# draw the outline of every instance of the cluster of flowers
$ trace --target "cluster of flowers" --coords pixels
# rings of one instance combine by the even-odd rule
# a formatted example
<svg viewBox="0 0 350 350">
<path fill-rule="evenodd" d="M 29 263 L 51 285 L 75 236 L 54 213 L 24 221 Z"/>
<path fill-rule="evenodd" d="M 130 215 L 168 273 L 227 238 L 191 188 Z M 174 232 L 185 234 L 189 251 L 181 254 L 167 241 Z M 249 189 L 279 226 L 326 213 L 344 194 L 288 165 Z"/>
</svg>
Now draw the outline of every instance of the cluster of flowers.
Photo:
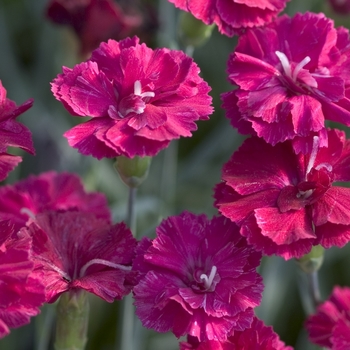
<svg viewBox="0 0 350 350">
<path fill-rule="evenodd" d="M 85 192 L 80 181 L 75 175 L 50 172 L 0 188 L 0 338 L 9 333 L 9 328 L 26 324 L 44 302 L 52 303 L 64 292 L 89 291 L 110 302 L 121 298 L 133 290 L 137 314 L 144 326 L 162 332 L 171 331 L 178 337 L 187 335 L 187 341 L 180 344 L 182 350 L 235 349 L 290 350 L 272 330 L 255 317 L 254 308 L 260 304 L 263 288 L 262 279 L 256 271 L 262 255 L 278 255 L 288 259 L 301 257 L 319 244 L 326 248 L 345 245 L 350 239 L 350 189 L 332 186 L 335 181 L 350 181 L 350 144 L 343 131 L 325 128 L 325 119 L 350 125 L 350 41 L 347 29 L 334 27 L 333 22 L 322 14 L 307 13 L 280 17 L 271 22 L 284 7 L 287 1 L 218 1 L 170 0 L 178 7 L 190 12 L 207 24 L 215 23 L 225 35 L 240 34 L 239 42 L 228 63 L 229 80 L 239 88 L 222 95 L 223 105 L 232 124 L 240 133 L 252 135 L 224 166 L 221 183 L 215 187 L 215 205 L 222 214 L 212 219 L 187 212 L 166 219 L 156 228 L 156 239 L 143 238 L 138 244 L 124 223 L 112 224 L 106 200 L 102 194 Z M 72 115 L 92 118 L 66 132 L 69 144 L 83 154 L 99 158 L 153 156 L 169 145 L 171 140 L 190 135 L 197 128 L 196 121 L 206 119 L 213 112 L 208 84 L 199 76 L 199 67 L 181 51 L 165 49 L 152 50 L 134 37 L 117 42 L 113 40 L 101 44 L 86 61 L 64 71 L 52 83 L 53 94 Z M 349 328 L 350 291 L 337 288 L 330 300 L 307 323 L 313 341 L 335 350 L 350 347 Z M 7 154 L 7 146 L 16 146 L 33 153 L 30 132 L 14 119 L 32 105 L 31 100 L 18 107 L 6 97 L 6 91 L 0 86 L 0 127 L 1 133 L 0 176 L 3 180 L 21 159 Z"/>
</svg>

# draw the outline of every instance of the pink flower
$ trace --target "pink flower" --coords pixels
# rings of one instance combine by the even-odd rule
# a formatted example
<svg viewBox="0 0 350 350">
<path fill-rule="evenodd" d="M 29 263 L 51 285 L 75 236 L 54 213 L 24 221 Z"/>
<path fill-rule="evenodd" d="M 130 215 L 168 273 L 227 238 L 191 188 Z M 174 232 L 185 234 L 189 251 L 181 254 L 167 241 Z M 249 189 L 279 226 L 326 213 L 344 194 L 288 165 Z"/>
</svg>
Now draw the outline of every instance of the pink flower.
<svg viewBox="0 0 350 350">
<path fill-rule="evenodd" d="M 170 2 L 175 4 L 175 6 L 192 14 L 193 16 L 202 21 L 207 25 L 215 23 L 218 27 L 221 33 L 230 36 L 242 33 L 244 29 L 251 27 L 260 26 L 275 19 L 276 16 L 285 8 L 287 0 L 205 0 L 169 0 Z"/>
<path fill-rule="evenodd" d="M 246 140 L 241 147 L 224 166 L 222 176 L 224 182 L 219 184 L 215 190 L 216 205 L 221 213 L 241 226 L 241 234 L 257 249 L 268 255 L 276 254 L 288 259 L 295 257 L 299 258 L 310 251 L 312 245 L 320 244 L 326 248 L 333 246 L 343 247 L 350 239 L 350 188 L 332 186 L 333 181 L 350 181 L 350 141 L 345 139 L 344 132 L 337 130 L 328 130 L 329 147 L 319 148 L 319 140 L 315 136 L 312 153 L 307 155 L 295 154 L 290 142 L 285 142 L 273 146 L 256 137 Z"/>
<path fill-rule="evenodd" d="M 279 338 L 279 336 L 273 331 L 272 327 L 265 326 L 263 322 L 255 317 L 250 327 L 242 331 L 235 331 L 225 342 L 213 341 L 213 340 L 200 343 L 193 337 L 188 336 L 188 342 L 184 342 L 180 343 L 180 350 L 254 350 L 293 350 L 293 348 L 284 344 Z"/>
<path fill-rule="evenodd" d="M 51 0 L 47 8 L 47 15 L 49 19 L 58 24 L 71 26 L 80 40 L 82 54 L 86 55 L 99 46 L 101 42 L 110 39 L 108 38 L 121 39 L 127 37 L 133 30 L 141 25 L 142 21 L 141 16 L 137 14 L 127 15 L 115 1 L 109 0 Z"/>
<path fill-rule="evenodd" d="M 319 306 L 318 306 L 316 314 L 309 317 L 307 321 L 306 325 L 311 341 L 314 343 L 332 350 L 345 350 L 350 349 L 350 287 L 342 287 L 336 286 L 328 300 Z"/>
<path fill-rule="evenodd" d="M 311 150 L 313 136 L 318 136 L 322 147 L 327 146 L 327 134 L 325 130 L 325 119 L 334 121 L 350 126 L 350 43 L 347 30 L 343 28 L 334 29 L 333 22 L 322 14 L 305 13 L 295 15 L 292 19 L 285 15 L 265 27 L 249 30 L 239 38 L 239 42 L 228 63 L 228 71 L 230 82 L 238 85 L 238 89 L 222 95 L 223 105 L 232 124 L 245 134 L 251 128 L 254 133 L 272 145 L 288 140 L 293 140 L 293 146 L 297 153 L 307 153 Z"/>
<path fill-rule="evenodd" d="M 199 216 L 186 212 L 178 216 L 174 216 L 164 220 L 156 230 L 157 236 L 153 241 L 143 240 L 133 267 L 141 273 L 140 283 L 134 287 L 136 313 L 145 327 L 154 329 L 159 332 L 165 332 L 170 330 L 178 337 L 188 334 L 197 337 L 200 341 L 211 340 L 225 341 L 228 335 L 235 330 L 241 331 L 250 326 L 253 316 L 253 308 L 260 303 L 263 286 L 261 277 L 254 271 L 260 262 L 261 255 L 253 250 L 239 234 L 237 226 L 223 217 L 216 217 L 209 221 L 204 214 Z"/>
<path fill-rule="evenodd" d="M 35 153 L 32 140 L 31 133 L 24 125 L 15 120 L 19 115 L 23 113 L 31 107 L 34 101 L 31 99 L 18 106 L 11 100 L 6 98 L 6 91 L 0 80 L 0 181 L 4 180 L 7 177 L 9 172 L 13 170 L 23 159 L 19 156 L 9 155 L 7 152 L 8 147 L 18 147 L 32 154 Z"/>
<path fill-rule="evenodd" d="M 93 214 L 73 211 L 65 212 L 48 212 L 37 215 L 34 222 L 27 228 L 21 229 L 29 232 L 33 240 L 33 259 L 35 263 L 35 271 L 41 279 L 46 288 L 46 298 L 49 303 L 54 302 L 64 291 L 82 289 L 95 294 L 108 302 L 112 302 L 116 299 L 120 299 L 131 291 L 132 283 L 131 263 L 134 253 L 136 242 L 131 233 L 124 223 L 117 224 L 112 226 L 104 220 L 96 218 Z"/>
<path fill-rule="evenodd" d="M 99 48 L 93 52 L 91 59 L 71 69 L 64 67 L 63 72 L 52 82 L 52 90 L 56 98 L 61 101 L 70 113 L 80 116 L 91 116 L 90 120 L 71 129 L 64 134 L 71 146 L 78 149 L 82 154 L 91 155 L 99 159 L 124 155 L 128 157 L 141 156 L 153 156 L 169 145 L 170 140 L 185 136 L 192 136 L 191 132 L 197 128 L 195 121 L 207 119 L 212 112 L 211 99 L 208 95 L 210 88 L 198 75 L 199 69 L 193 60 L 180 51 L 161 49 L 152 50 L 144 44 L 138 44 L 138 37 L 117 42 L 112 40 L 101 44 Z"/>
<path fill-rule="evenodd" d="M 1 221 L 0 224 L 0 339 L 10 333 L 10 328 L 16 328 L 21 326 L 30 322 L 30 317 L 37 315 L 40 311 L 39 308 L 45 300 L 44 293 L 44 288 L 41 283 L 32 273 L 34 265 L 30 253 L 32 241 L 28 234 L 21 232 L 17 233 L 13 229 L 13 227 L 9 221 Z"/>
<path fill-rule="evenodd" d="M 80 211 L 92 213 L 97 217 L 110 221 L 110 213 L 107 201 L 104 195 L 96 192 L 90 193 L 86 193 L 78 176 L 74 174 L 66 173 L 57 174 L 56 172 L 50 171 L 37 176 L 33 175 L 24 180 L 20 181 L 13 185 L 9 185 L 0 187 L 0 220 L 10 219 L 18 230 L 27 223 L 28 218 L 49 210 L 58 210 L 77 209 Z"/>
</svg>

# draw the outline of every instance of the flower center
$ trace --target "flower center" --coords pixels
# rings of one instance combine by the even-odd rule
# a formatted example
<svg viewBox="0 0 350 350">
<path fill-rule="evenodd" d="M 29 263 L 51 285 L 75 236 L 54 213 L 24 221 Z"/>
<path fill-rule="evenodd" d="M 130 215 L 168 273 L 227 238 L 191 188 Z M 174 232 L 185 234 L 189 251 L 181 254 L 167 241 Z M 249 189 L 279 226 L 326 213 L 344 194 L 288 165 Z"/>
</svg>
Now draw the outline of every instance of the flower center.
<svg viewBox="0 0 350 350">
<path fill-rule="evenodd" d="M 291 65 L 286 55 L 283 53 L 279 51 L 275 51 L 275 53 L 279 59 L 283 68 L 285 75 L 289 77 L 293 82 L 296 82 L 297 80 L 298 75 L 305 65 L 311 61 L 311 57 L 307 56 L 300 62 L 295 66 L 294 70 L 292 70 Z"/>
<path fill-rule="evenodd" d="M 304 181 L 298 185 L 298 192 L 296 196 L 299 199 L 303 199 L 314 200 L 324 194 L 330 186 L 332 181 L 332 174 L 333 168 L 331 164 L 327 163 L 320 163 L 315 168 L 315 163 L 318 152 L 319 151 L 320 141 L 318 136 L 313 136 L 313 145 L 312 149 L 307 166 Z"/>
<path fill-rule="evenodd" d="M 204 287 L 208 290 L 211 288 L 213 281 L 217 271 L 217 267 L 213 265 L 210 273 L 208 277 L 206 274 L 201 274 L 200 278 L 203 282 L 204 283 Z"/>
<path fill-rule="evenodd" d="M 194 280 L 191 286 L 191 288 L 197 292 L 211 292 L 215 290 L 215 288 L 216 284 L 220 281 L 220 277 L 217 273 L 217 267 L 213 265 L 211 268 L 209 275 L 205 273 L 203 273 L 203 269 L 196 269 L 193 275 Z"/>
<path fill-rule="evenodd" d="M 141 82 L 138 79 L 134 84 L 134 92 L 131 94 L 125 97 L 119 102 L 118 109 L 118 114 L 121 118 L 125 118 L 128 114 L 132 113 L 141 114 L 143 113 L 149 100 L 155 96 L 155 93 L 152 91 L 142 92 Z"/>
</svg>

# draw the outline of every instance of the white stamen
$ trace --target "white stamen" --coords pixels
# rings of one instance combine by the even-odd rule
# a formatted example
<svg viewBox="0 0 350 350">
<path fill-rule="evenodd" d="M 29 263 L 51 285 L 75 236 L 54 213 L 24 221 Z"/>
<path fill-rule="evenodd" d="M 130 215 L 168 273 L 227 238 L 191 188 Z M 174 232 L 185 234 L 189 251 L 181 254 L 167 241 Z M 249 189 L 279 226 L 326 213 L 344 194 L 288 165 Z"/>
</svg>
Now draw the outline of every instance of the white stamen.
<svg viewBox="0 0 350 350">
<path fill-rule="evenodd" d="M 149 97 L 151 98 L 155 96 L 155 93 L 151 91 L 142 93 L 142 88 L 141 83 L 138 79 L 134 84 L 134 95 L 139 96 L 142 98 Z"/>
<path fill-rule="evenodd" d="M 291 68 L 291 67 L 290 63 L 287 57 L 284 53 L 279 51 L 275 51 L 275 53 L 280 61 L 282 65 L 284 71 L 287 76 L 292 77 Z"/>
<path fill-rule="evenodd" d="M 305 191 L 299 191 L 296 196 L 298 198 L 304 197 L 303 198 L 303 199 L 307 199 L 308 198 L 313 194 L 314 190 L 312 189 Z"/>
<path fill-rule="evenodd" d="M 326 169 L 328 172 L 332 172 L 333 170 L 333 168 L 331 164 L 325 163 L 321 163 L 314 169 L 319 170 L 322 168 L 326 168 Z"/>
<path fill-rule="evenodd" d="M 292 77 L 293 81 L 296 81 L 298 75 L 300 71 L 305 65 L 311 61 L 311 58 L 308 56 L 306 56 L 302 61 L 297 64 L 293 72 Z"/>
<path fill-rule="evenodd" d="M 217 268 L 216 266 L 212 266 L 212 267 L 210 274 L 208 279 L 208 276 L 206 274 L 202 274 L 200 277 L 201 280 L 203 280 L 206 290 L 210 288 L 214 278 L 216 274 Z"/>
<path fill-rule="evenodd" d="M 102 259 L 92 259 L 83 266 L 80 271 L 80 277 L 82 277 L 84 276 L 86 271 L 88 268 L 89 267 L 94 264 L 100 264 L 125 271 L 129 271 L 131 270 L 131 266 L 126 266 L 118 264 Z"/>
<path fill-rule="evenodd" d="M 310 156 L 309 161 L 306 172 L 306 175 L 310 172 L 314 165 L 315 161 L 319 148 L 319 138 L 318 136 L 314 136 L 313 139 L 313 144 L 312 151 Z"/>
<path fill-rule="evenodd" d="M 34 220 L 35 220 L 35 215 L 30 209 L 26 208 L 21 208 L 20 213 L 23 214 L 27 215 L 30 218 Z"/>
</svg>

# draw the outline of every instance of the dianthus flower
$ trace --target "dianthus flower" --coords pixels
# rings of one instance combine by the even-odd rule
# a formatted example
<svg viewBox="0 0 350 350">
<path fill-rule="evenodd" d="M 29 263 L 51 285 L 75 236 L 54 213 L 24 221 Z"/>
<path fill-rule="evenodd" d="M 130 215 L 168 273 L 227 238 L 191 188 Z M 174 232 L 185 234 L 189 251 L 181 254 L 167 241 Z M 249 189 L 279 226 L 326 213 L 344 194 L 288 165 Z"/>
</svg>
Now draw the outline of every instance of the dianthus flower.
<svg viewBox="0 0 350 350">
<path fill-rule="evenodd" d="M 186 212 L 178 216 L 174 216 L 164 220 L 156 230 L 157 236 L 152 242 L 144 239 L 136 254 L 134 268 L 140 272 L 141 276 L 140 282 L 133 289 L 135 299 L 136 313 L 145 327 L 154 329 L 159 332 L 165 332 L 170 330 L 178 337 L 188 334 L 197 337 L 200 341 L 211 340 L 225 341 L 228 335 L 235 330 L 241 331 L 250 326 L 253 318 L 253 308 L 260 303 L 263 286 L 261 277 L 255 270 L 260 262 L 261 255 L 248 246 L 245 239 L 240 235 L 236 225 L 223 217 L 214 217 L 210 222 L 204 214 L 199 216 Z"/>
<path fill-rule="evenodd" d="M 138 37 L 117 42 L 113 40 L 101 44 L 99 48 L 92 53 L 91 59 L 76 66 L 72 69 L 64 67 L 63 72 L 52 82 L 52 90 L 56 98 L 62 102 L 69 112 L 75 115 L 93 118 L 71 129 L 64 134 L 71 146 L 78 149 L 82 154 L 91 155 L 99 159 L 106 157 L 115 157 L 121 155 L 129 157 L 140 156 L 153 156 L 169 145 L 170 140 L 185 136 L 191 136 L 191 132 L 197 128 L 195 121 L 206 118 L 212 113 L 211 100 L 208 94 L 210 88 L 198 75 L 199 69 L 192 59 L 180 51 L 165 49 L 152 50 L 144 44 L 139 44 Z"/>
<path fill-rule="evenodd" d="M 222 174 L 223 183 L 219 184 L 215 190 L 216 205 L 221 213 L 241 226 L 241 234 L 257 249 L 268 255 L 276 254 L 288 259 L 295 257 L 299 258 L 310 251 L 312 245 L 320 244 L 327 249 L 333 246 L 343 247 L 350 239 L 350 188 L 332 186 L 333 181 L 350 181 L 350 141 L 345 139 L 344 132 L 337 130 L 328 130 L 328 147 L 319 148 L 319 139 L 315 135 L 312 153 L 307 155 L 300 154 L 296 155 L 289 141 L 273 146 L 266 143 L 256 136 L 246 140 L 241 147 L 224 166 Z"/>
<path fill-rule="evenodd" d="M 350 13 L 350 1 L 348 0 L 330 0 L 327 2 L 329 2 L 333 10 L 337 13 L 341 15 L 346 15 Z"/>
<path fill-rule="evenodd" d="M 8 147 L 18 147 L 32 154 L 35 153 L 32 140 L 31 133 L 24 125 L 16 121 L 16 118 L 30 108 L 33 103 L 32 99 L 28 100 L 19 106 L 16 106 L 15 102 L 7 98 L 5 89 L 0 80 L 0 181 L 4 180 L 8 175 L 8 173 L 14 169 L 23 159 L 19 156 L 9 155 L 7 152 Z"/>
<path fill-rule="evenodd" d="M 180 350 L 293 350 L 293 348 L 284 344 L 279 338 L 279 336 L 273 331 L 272 327 L 265 326 L 263 322 L 255 317 L 250 327 L 242 331 L 235 331 L 233 335 L 229 336 L 225 342 L 214 341 L 198 342 L 197 338 L 189 336 L 187 342 L 180 343 Z"/>
<path fill-rule="evenodd" d="M 98 47 L 101 42 L 110 39 L 108 38 L 121 39 L 127 37 L 134 29 L 141 25 L 142 19 L 140 15 L 135 14 L 131 15 L 127 15 L 115 1 L 111 0 L 51 0 L 47 8 L 47 17 L 55 23 L 72 27 L 79 39 L 81 44 L 81 53 L 85 55 L 91 53 L 91 51 Z"/>
<path fill-rule="evenodd" d="M 241 36 L 235 51 L 230 57 L 228 65 L 228 74 L 231 82 L 238 85 L 238 89 L 222 95 L 223 105 L 232 124 L 245 134 L 249 128 L 257 135 L 272 145 L 288 140 L 293 140 L 293 145 L 296 152 L 309 153 L 312 147 L 313 136 L 319 136 L 321 146 L 327 146 L 327 134 L 325 130 L 325 119 L 334 121 L 350 126 L 350 120 L 350 50 L 350 43 L 347 30 L 343 28 L 334 28 L 333 21 L 320 14 L 307 13 L 295 15 L 292 19 L 285 15 L 265 27 L 251 29 Z"/>
<path fill-rule="evenodd" d="M 10 328 L 16 328 L 28 323 L 31 317 L 36 315 L 40 312 L 39 307 L 44 303 L 45 299 L 44 288 L 38 278 L 33 275 L 33 270 L 34 264 L 31 260 L 31 253 L 30 253 L 32 241 L 29 235 L 24 232 L 18 232 L 14 231 L 13 226 L 8 220 L 0 222 L 0 339 L 10 333 Z"/>
<path fill-rule="evenodd" d="M 63 292 L 83 289 L 100 297 L 108 302 L 112 302 L 116 299 L 120 299 L 131 291 L 134 272 L 130 273 L 136 242 L 131 233 L 124 223 L 111 225 L 104 220 L 100 219 L 89 213 L 75 211 L 59 212 L 55 211 L 37 215 L 34 222 L 21 230 L 29 232 L 33 240 L 33 259 L 35 263 L 35 271 L 46 288 L 46 301 L 50 303 L 55 301 Z"/>
<path fill-rule="evenodd" d="M 333 291 L 329 299 L 319 306 L 318 306 L 316 314 L 309 317 L 306 324 L 306 327 L 309 333 L 310 338 L 312 342 L 328 349 L 335 350 L 345 350 L 350 349 L 350 287 L 342 287 L 336 286 Z"/>
<path fill-rule="evenodd" d="M 0 220 L 10 219 L 18 230 L 27 223 L 28 218 L 49 210 L 58 210 L 77 209 L 80 211 L 93 213 L 97 217 L 110 220 L 110 213 L 105 196 L 100 192 L 86 193 L 78 176 L 74 174 L 66 173 L 58 173 L 51 171 L 35 176 L 33 175 L 24 180 L 18 182 L 13 185 L 8 185 L 0 187 Z"/>
<path fill-rule="evenodd" d="M 208 1 L 198 0 L 169 0 L 170 2 L 175 4 L 175 6 L 190 13 L 198 19 L 209 25 L 215 23 L 221 33 L 230 36 L 242 33 L 244 29 L 251 27 L 260 26 L 272 21 L 285 7 L 288 0 L 212 0 Z"/>
</svg>

